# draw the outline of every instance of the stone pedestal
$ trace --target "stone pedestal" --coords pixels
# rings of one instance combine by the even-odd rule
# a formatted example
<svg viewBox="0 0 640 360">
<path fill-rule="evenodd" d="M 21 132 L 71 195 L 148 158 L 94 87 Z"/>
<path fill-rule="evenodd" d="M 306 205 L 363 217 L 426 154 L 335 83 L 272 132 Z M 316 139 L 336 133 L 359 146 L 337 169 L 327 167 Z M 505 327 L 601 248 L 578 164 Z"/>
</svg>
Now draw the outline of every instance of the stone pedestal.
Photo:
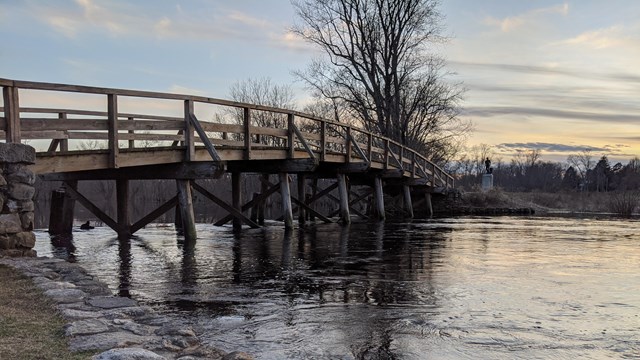
<svg viewBox="0 0 640 360">
<path fill-rule="evenodd" d="M 26 166 L 35 162 L 35 149 L 30 146 L 17 143 L 0 143 L 0 256 L 36 256 L 36 252 L 32 249 L 35 244 L 35 236 L 33 232 L 34 216 L 34 206 L 33 199 L 35 192 L 35 174 Z"/>
<path fill-rule="evenodd" d="M 484 174 L 482 178 L 482 188 L 481 186 L 482 191 L 487 191 L 492 189 L 493 187 L 493 175 L 491 174 Z"/>
</svg>

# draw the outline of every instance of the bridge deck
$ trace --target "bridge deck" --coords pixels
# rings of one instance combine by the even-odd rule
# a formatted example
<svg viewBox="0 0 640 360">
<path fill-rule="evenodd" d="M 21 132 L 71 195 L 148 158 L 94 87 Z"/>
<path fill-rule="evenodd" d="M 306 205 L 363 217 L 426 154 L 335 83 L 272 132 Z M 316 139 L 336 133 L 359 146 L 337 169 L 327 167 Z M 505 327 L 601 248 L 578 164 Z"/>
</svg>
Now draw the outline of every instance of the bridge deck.
<svg viewBox="0 0 640 360">
<path fill-rule="evenodd" d="M 316 177 L 349 173 L 370 174 L 375 177 L 403 179 L 409 185 L 423 185 L 432 188 L 451 188 L 454 184 L 453 178 L 422 154 L 392 140 L 348 124 L 335 122 L 296 111 L 198 96 L 0 79 L 3 95 L 0 122 L 0 135 L 8 142 L 27 142 L 38 149 L 36 164 L 31 168 L 45 180 L 56 180 L 157 178 L 192 179 L 219 176 L 222 172 L 297 173 Z"/>
</svg>

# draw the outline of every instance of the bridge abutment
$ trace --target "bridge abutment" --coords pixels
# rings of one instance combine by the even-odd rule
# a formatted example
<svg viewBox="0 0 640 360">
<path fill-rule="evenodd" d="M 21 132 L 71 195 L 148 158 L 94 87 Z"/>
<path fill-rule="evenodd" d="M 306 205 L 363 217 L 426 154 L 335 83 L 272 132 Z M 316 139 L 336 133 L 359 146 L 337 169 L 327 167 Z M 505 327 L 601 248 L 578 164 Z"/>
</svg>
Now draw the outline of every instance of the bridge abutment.
<svg viewBox="0 0 640 360">
<path fill-rule="evenodd" d="M 36 256 L 36 252 L 32 249 L 35 245 L 35 236 L 33 232 L 34 212 L 33 197 L 35 193 L 35 174 L 26 166 L 35 163 L 35 151 L 33 147 L 17 143 L 0 143 L 0 165 L 2 172 L 0 179 L 0 255 L 20 257 L 25 256 Z"/>
</svg>

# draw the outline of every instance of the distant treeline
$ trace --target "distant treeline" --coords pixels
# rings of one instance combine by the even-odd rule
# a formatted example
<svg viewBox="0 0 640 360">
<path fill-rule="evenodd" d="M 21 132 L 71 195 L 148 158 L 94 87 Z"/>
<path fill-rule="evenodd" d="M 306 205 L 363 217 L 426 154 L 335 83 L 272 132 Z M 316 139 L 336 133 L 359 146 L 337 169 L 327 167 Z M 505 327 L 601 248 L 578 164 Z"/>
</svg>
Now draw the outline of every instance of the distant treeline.
<svg viewBox="0 0 640 360">
<path fill-rule="evenodd" d="M 507 191 L 520 192 L 538 191 L 547 192 L 572 191 L 599 192 L 640 190 L 640 158 L 635 157 L 625 165 L 619 162 L 612 165 L 607 156 L 603 156 L 597 161 L 592 160 L 590 154 L 586 151 L 580 154 L 569 156 L 566 163 L 547 161 L 540 160 L 540 151 L 532 151 L 518 155 L 508 163 L 498 160 L 491 164 L 494 177 L 494 185 Z M 451 170 L 457 174 L 457 187 L 470 191 L 478 187 L 481 182 L 481 177 L 486 171 L 484 160 L 489 157 L 486 153 L 469 158 L 464 158 L 451 166 Z"/>
</svg>

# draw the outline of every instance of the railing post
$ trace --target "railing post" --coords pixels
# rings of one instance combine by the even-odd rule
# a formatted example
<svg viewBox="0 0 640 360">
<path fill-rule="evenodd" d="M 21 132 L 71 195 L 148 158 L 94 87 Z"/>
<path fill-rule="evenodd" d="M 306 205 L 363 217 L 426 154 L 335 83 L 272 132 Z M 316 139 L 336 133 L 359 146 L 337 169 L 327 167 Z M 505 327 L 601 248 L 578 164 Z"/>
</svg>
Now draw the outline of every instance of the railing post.
<svg viewBox="0 0 640 360">
<path fill-rule="evenodd" d="M 345 136 L 346 143 L 345 144 L 346 157 L 345 160 L 348 165 L 351 161 L 352 146 L 351 139 L 351 127 L 347 126 L 345 130 L 346 131 Z"/>
<path fill-rule="evenodd" d="M 373 162 L 373 134 L 371 133 L 367 133 L 367 156 L 369 160 L 370 163 Z"/>
<path fill-rule="evenodd" d="M 388 139 L 385 139 L 384 142 L 384 147 L 385 145 L 384 152 L 384 168 L 385 170 L 388 169 L 389 163 L 389 149 L 390 143 Z"/>
<path fill-rule="evenodd" d="M 288 153 L 288 157 L 289 159 L 293 159 L 295 150 L 294 143 L 294 115 L 292 114 L 287 114 L 287 137 Z"/>
<path fill-rule="evenodd" d="M 135 148 L 135 140 L 133 139 L 129 139 L 128 142 L 128 148 Z M 133 117 L 128 117 L 129 122 L 130 120 L 131 126 L 133 126 L 135 125 L 134 119 Z M 132 135 L 135 134 L 135 130 L 134 129 L 130 129 L 129 131 L 128 129 L 128 133 Z"/>
<path fill-rule="evenodd" d="M 251 139 L 252 134 L 251 133 L 251 118 L 250 109 L 245 107 L 243 113 L 244 138 L 244 147 L 245 145 L 244 154 L 244 160 L 251 160 L 251 148 L 252 144 Z"/>
<path fill-rule="evenodd" d="M 415 152 L 412 151 L 411 154 L 411 169 L 412 169 L 411 173 L 412 179 L 416 177 L 416 156 Z"/>
<path fill-rule="evenodd" d="M 400 145 L 399 154 L 399 162 L 400 166 L 401 174 L 404 174 L 404 164 L 403 160 L 404 156 L 404 145 Z"/>
<path fill-rule="evenodd" d="M 20 119 L 19 98 L 18 88 L 13 86 L 9 87 L 3 87 L 4 112 L 4 116 L 6 120 L 6 126 L 5 130 L 7 143 L 20 143 L 21 141 Z"/>
<path fill-rule="evenodd" d="M 118 168 L 119 147 L 118 130 L 118 117 L 117 94 L 108 94 L 107 108 L 108 128 L 108 136 L 109 158 L 109 166 L 112 168 Z"/>
<path fill-rule="evenodd" d="M 326 125 L 327 125 L 325 121 L 321 121 L 320 138 L 320 161 L 325 161 L 326 155 Z"/>
<path fill-rule="evenodd" d="M 194 112 L 194 104 L 192 100 L 184 100 L 184 116 L 185 126 L 184 130 L 185 144 L 185 161 L 195 161 L 195 144 L 194 129 L 193 125 L 191 121 L 191 117 Z"/>
</svg>

